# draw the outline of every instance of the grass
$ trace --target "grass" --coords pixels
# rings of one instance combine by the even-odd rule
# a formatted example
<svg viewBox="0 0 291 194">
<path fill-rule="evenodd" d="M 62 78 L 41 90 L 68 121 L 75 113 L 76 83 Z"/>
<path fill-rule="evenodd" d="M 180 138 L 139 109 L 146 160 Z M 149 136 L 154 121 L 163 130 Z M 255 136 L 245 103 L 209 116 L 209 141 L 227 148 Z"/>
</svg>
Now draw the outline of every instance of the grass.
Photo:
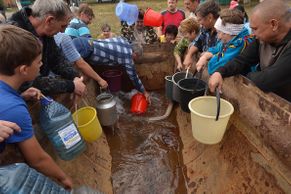
<svg viewBox="0 0 291 194">
<path fill-rule="evenodd" d="M 86 2 L 90 3 L 92 8 L 93 8 L 95 14 L 95 18 L 93 20 L 91 25 L 89 25 L 91 32 L 92 36 L 96 38 L 101 32 L 101 28 L 102 24 L 107 23 L 111 26 L 113 32 L 117 34 L 120 34 L 120 22 L 115 14 L 115 11 L 116 3 L 96 3 L 95 4 L 96 0 L 87 0 Z M 165 0 L 133 0 L 129 1 L 125 1 L 132 4 L 136 4 L 141 9 L 145 10 L 150 7 L 151 8 L 156 11 L 161 11 L 165 9 L 167 5 Z M 245 5 L 246 7 L 247 13 L 250 9 L 250 8 L 257 4 L 258 1 L 251 1 L 251 3 Z M 178 8 L 184 9 L 183 4 L 183 0 L 179 0 L 178 3 Z M 226 6 L 222 6 L 223 9 Z"/>
<path fill-rule="evenodd" d="M 100 29 L 102 24 L 107 23 L 111 26 L 113 32 L 117 34 L 120 34 L 120 22 L 116 15 L 115 16 L 115 11 L 116 3 L 100 3 L 98 4 L 91 4 L 95 14 L 95 17 L 90 26 L 92 36 L 95 37 L 101 33 L 101 29 Z M 149 7 L 155 10 L 156 11 L 160 11 L 166 8 L 166 1 L 164 0 L 134 0 L 136 1 L 131 1 L 128 3 L 135 4 L 140 8 L 144 10 L 145 10 Z M 183 7 L 182 1 L 183 0 L 179 1 L 179 7 Z"/>
</svg>

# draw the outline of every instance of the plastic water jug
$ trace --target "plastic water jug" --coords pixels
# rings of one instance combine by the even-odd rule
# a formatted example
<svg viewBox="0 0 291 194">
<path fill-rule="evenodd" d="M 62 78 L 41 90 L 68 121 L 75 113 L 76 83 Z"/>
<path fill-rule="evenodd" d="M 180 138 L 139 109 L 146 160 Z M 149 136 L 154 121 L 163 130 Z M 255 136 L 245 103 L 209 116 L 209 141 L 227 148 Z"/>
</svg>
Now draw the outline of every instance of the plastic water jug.
<svg viewBox="0 0 291 194">
<path fill-rule="evenodd" d="M 40 124 L 42 128 L 45 132 L 52 143 L 57 152 L 61 159 L 66 160 L 70 160 L 74 158 L 85 150 L 86 146 L 84 141 L 79 132 L 72 118 L 71 113 L 67 108 L 53 100 L 48 98 L 42 98 L 41 101 L 40 120 Z"/>
<path fill-rule="evenodd" d="M 117 5 L 115 9 L 115 12 L 116 16 L 121 20 L 119 21 L 123 21 L 127 22 L 128 25 L 132 25 L 133 24 L 137 21 L 139 12 L 138 9 L 137 5 L 129 4 L 130 3 L 125 3 L 122 1 L 120 1 Z"/>
<path fill-rule="evenodd" d="M 24 163 L 17 163 L 11 165 L 0 167 L 0 193 L 14 194 L 39 193 L 56 193 L 69 194 L 70 192 L 65 190 L 65 189 L 47 177 L 33 169 Z"/>
</svg>

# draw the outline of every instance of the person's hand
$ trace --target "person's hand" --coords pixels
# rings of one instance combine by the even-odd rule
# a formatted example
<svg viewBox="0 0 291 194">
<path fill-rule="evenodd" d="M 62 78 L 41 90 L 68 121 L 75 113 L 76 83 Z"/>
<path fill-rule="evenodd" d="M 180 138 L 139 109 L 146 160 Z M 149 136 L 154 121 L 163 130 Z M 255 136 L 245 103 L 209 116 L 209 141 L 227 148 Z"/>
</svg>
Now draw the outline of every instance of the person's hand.
<svg viewBox="0 0 291 194">
<path fill-rule="evenodd" d="M 70 177 L 66 176 L 64 177 L 66 178 L 61 179 L 60 182 L 62 184 L 66 190 L 72 190 L 73 188 L 73 183 Z"/>
<path fill-rule="evenodd" d="M 144 97 L 145 96 L 148 103 L 151 104 L 150 93 L 149 94 L 146 90 L 144 93 Z"/>
<path fill-rule="evenodd" d="M 182 63 L 178 63 L 177 66 L 177 70 L 180 71 L 183 69 L 183 64 Z"/>
<path fill-rule="evenodd" d="M 221 94 L 222 85 L 223 83 L 223 79 L 220 73 L 219 72 L 215 72 L 214 75 L 213 73 L 209 79 L 209 83 L 208 83 L 210 91 L 214 93 L 217 86 Z"/>
<path fill-rule="evenodd" d="M 41 91 L 39 89 L 32 87 L 29 88 L 23 92 L 21 93 L 21 97 L 22 96 L 24 100 L 39 100 L 41 96 Z"/>
<path fill-rule="evenodd" d="M 14 131 L 20 132 L 21 130 L 19 126 L 15 123 L 7 121 L 0 120 L 0 142 L 2 142 L 6 139 L 11 135 L 15 132 Z"/>
<path fill-rule="evenodd" d="M 83 82 L 83 77 L 79 78 L 80 77 L 75 77 L 73 81 L 75 86 L 75 88 L 74 93 L 80 96 L 84 95 L 85 94 L 86 86 Z"/>
<path fill-rule="evenodd" d="M 199 73 L 202 69 L 203 71 L 204 66 L 205 67 L 207 63 L 208 62 L 201 57 L 197 63 L 196 64 L 196 69 Z"/>
<path fill-rule="evenodd" d="M 185 65 L 185 69 L 189 68 L 189 66 L 190 68 L 193 63 L 193 60 L 191 55 L 187 54 L 185 57 L 184 61 L 183 62 L 184 67 Z"/>
<path fill-rule="evenodd" d="M 100 79 L 98 82 L 98 83 L 102 89 L 104 89 L 108 87 L 108 83 L 103 79 Z"/>
</svg>

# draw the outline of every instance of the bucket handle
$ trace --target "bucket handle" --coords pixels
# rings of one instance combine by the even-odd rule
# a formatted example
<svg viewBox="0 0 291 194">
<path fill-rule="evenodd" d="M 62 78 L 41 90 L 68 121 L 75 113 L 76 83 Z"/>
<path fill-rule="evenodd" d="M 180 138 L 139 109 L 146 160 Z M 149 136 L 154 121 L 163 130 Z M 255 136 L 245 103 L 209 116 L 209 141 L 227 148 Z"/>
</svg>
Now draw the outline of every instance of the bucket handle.
<svg viewBox="0 0 291 194">
<path fill-rule="evenodd" d="M 190 67 L 188 67 L 186 71 L 185 80 L 188 76 L 188 75 Z"/>
<path fill-rule="evenodd" d="M 194 91 L 196 91 L 197 88 L 199 84 L 202 76 L 202 72 L 203 72 L 203 70 L 201 70 L 200 71 L 196 73 L 197 76 L 196 76 L 198 80 L 197 80 L 197 82 L 195 83 L 195 86 L 194 86 Z M 194 77 L 194 74 L 193 77 Z M 197 75 L 198 74 L 198 75 Z"/>
<path fill-rule="evenodd" d="M 220 92 L 218 88 L 218 86 L 215 90 L 216 94 L 217 108 L 216 118 L 215 121 L 218 121 L 220 113 Z"/>
<path fill-rule="evenodd" d="M 103 89 L 102 87 L 98 88 L 100 89 L 100 93 L 104 93 L 106 92 L 111 94 L 110 89 L 109 91 L 109 87 L 106 87 L 106 89 Z M 103 91 L 104 91 L 105 92 L 103 92 Z"/>
<path fill-rule="evenodd" d="M 74 107 L 76 114 L 76 123 L 78 127 L 78 113 L 77 109 L 78 111 L 78 106 L 79 96 L 75 95 L 74 106 Z M 84 106 L 89 106 L 87 100 L 85 100 L 82 96 L 81 98 L 82 102 L 86 105 Z"/>
</svg>

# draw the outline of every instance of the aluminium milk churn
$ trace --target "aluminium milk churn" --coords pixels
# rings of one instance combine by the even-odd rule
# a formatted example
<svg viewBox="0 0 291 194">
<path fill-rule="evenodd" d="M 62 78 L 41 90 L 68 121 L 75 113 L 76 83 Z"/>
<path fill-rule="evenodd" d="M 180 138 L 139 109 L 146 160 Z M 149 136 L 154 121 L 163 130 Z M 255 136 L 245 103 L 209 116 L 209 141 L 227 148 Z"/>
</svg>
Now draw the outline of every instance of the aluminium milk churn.
<svg viewBox="0 0 291 194">
<path fill-rule="evenodd" d="M 113 95 L 107 92 L 101 92 L 101 94 L 96 97 L 97 101 L 97 105 L 96 107 L 98 115 L 99 120 L 102 126 L 111 126 L 115 124 L 117 122 L 118 118 L 116 107 L 116 102 Z"/>
</svg>

